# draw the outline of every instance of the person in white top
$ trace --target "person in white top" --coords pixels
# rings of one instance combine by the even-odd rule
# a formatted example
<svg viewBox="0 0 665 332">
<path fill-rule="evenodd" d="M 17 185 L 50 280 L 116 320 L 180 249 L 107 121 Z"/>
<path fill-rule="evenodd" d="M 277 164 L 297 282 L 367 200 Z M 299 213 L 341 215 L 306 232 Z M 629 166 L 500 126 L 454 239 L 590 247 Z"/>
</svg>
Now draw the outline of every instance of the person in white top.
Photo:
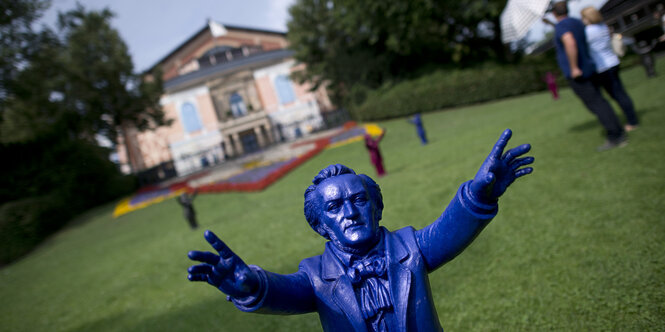
<svg viewBox="0 0 665 332">
<path fill-rule="evenodd" d="M 637 128 L 639 121 L 635 111 L 633 102 L 626 92 L 619 76 L 619 59 L 613 51 L 611 43 L 611 35 L 608 27 L 603 22 L 603 18 L 599 11 L 592 7 L 586 7 L 581 11 L 582 19 L 586 26 L 585 32 L 591 56 L 596 65 L 597 77 L 599 83 L 607 92 L 620 106 L 626 118 L 627 122 L 625 126 L 626 132 L 631 131 Z"/>
</svg>

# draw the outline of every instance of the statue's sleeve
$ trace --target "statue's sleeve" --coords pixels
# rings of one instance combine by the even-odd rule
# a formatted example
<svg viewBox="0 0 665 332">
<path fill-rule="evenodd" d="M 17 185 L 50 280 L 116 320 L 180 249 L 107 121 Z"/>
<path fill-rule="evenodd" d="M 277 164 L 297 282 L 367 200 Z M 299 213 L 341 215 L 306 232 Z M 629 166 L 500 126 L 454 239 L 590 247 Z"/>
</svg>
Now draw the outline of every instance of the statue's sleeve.
<svg viewBox="0 0 665 332">
<path fill-rule="evenodd" d="M 485 204 L 475 201 L 468 192 L 471 181 L 467 181 L 461 185 L 455 196 L 440 217 L 423 229 L 416 231 L 416 239 L 421 252 L 430 272 L 451 260 L 467 247 L 498 212 L 498 204 Z"/>
<path fill-rule="evenodd" d="M 257 272 L 259 276 L 259 281 L 260 287 L 257 295 L 232 300 L 235 306 L 239 309 L 246 312 L 253 312 L 265 314 L 279 314 L 283 315 L 308 313 L 316 310 L 316 300 L 312 286 L 306 273 L 301 269 L 294 274 L 284 275 L 266 271 L 259 267 L 251 264 L 250 268 Z"/>
</svg>

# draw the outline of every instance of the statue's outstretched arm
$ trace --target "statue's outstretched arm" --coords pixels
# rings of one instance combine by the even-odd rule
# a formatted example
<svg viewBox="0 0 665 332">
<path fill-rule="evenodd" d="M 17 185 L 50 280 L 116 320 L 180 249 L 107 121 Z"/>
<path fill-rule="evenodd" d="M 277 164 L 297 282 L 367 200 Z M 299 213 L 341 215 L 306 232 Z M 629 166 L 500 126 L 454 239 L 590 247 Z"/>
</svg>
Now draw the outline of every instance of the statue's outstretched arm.
<svg viewBox="0 0 665 332">
<path fill-rule="evenodd" d="M 204 263 L 192 266 L 188 269 L 190 281 L 204 281 L 214 286 L 227 295 L 227 300 L 232 301 L 237 308 L 243 311 L 271 314 L 295 314 L 311 312 L 316 310 L 315 295 L 306 272 L 301 271 L 288 275 L 283 275 L 266 271 L 257 266 L 248 266 L 234 253 L 211 231 L 206 231 L 204 235 L 206 239 L 218 253 L 195 251 L 190 251 L 188 255 L 190 259 Z"/>
<path fill-rule="evenodd" d="M 498 209 L 498 199 L 517 178 L 529 174 L 534 170 L 530 167 L 521 168 L 534 162 L 534 157 L 520 157 L 531 149 L 529 144 L 524 144 L 509 150 L 504 154 L 503 152 L 513 132 L 508 129 L 503 132 L 472 181 L 465 182 L 440 217 L 434 222 L 416 233 L 418 243 L 429 270 L 433 270 L 452 259 L 467 247 L 497 213 Z"/>
<path fill-rule="evenodd" d="M 243 298 L 256 295 L 259 291 L 260 286 L 257 272 L 252 269 L 243 262 L 241 258 L 231 251 L 229 247 L 212 232 L 208 230 L 204 232 L 204 237 L 217 252 L 217 255 L 211 252 L 191 251 L 188 254 L 188 258 L 204 263 L 191 266 L 188 270 L 189 274 L 187 278 L 191 281 L 204 281 L 214 286 L 224 293 L 233 298 Z"/>
</svg>

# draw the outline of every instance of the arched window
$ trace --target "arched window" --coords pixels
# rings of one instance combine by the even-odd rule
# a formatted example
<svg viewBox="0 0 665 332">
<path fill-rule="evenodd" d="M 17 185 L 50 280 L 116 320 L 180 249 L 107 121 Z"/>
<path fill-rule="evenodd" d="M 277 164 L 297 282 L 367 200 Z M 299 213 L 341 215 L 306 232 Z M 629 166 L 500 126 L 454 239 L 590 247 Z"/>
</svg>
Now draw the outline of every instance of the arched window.
<svg viewBox="0 0 665 332">
<path fill-rule="evenodd" d="M 241 117 L 247 115 L 247 109 L 244 102 L 242 97 L 236 92 L 234 92 L 230 97 L 230 104 L 232 113 L 234 117 Z"/>
<path fill-rule="evenodd" d="M 287 75 L 280 75 L 275 78 L 275 87 L 281 104 L 289 103 L 295 101 L 295 94 L 292 87 L 291 83 Z"/>
<path fill-rule="evenodd" d="M 184 127 L 186 132 L 189 133 L 200 130 L 202 129 L 202 125 L 195 106 L 190 102 L 184 102 L 181 107 L 181 116 Z"/>
</svg>

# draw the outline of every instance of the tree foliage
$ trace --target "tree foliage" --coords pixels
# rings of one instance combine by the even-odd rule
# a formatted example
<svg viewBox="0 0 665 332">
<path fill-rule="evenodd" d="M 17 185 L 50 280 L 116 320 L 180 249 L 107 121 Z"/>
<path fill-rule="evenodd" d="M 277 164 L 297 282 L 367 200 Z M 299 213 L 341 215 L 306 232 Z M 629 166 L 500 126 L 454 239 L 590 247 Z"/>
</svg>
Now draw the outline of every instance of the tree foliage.
<svg viewBox="0 0 665 332">
<path fill-rule="evenodd" d="M 34 24 L 49 3 L 43 0 L 15 0 L 0 2 L 1 59 L 0 64 L 0 153 L 7 161 L 0 166 L 3 175 L 0 179 L 0 252 L 0 266 L 28 251 L 46 236 L 63 225 L 72 217 L 83 210 L 125 194 L 134 189 L 134 178 L 122 176 L 116 166 L 108 159 L 110 150 L 99 146 L 97 138 L 100 134 L 115 144 L 122 127 L 131 126 L 144 130 L 167 123 L 158 101 L 163 91 L 159 73 L 148 77 L 134 73 L 127 47 L 110 23 L 113 13 L 107 9 L 99 11 L 88 11 L 81 5 L 65 13 L 60 13 L 57 32 L 43 26 L 38 32 L 33 29 Z"/>
<path fill-rule="evenodd" d="M 468 66 L 492 59 L 504 61 L 504 48 L 500 41 L 499 16 L 507 0 L 440 1 L 425 0 L 360 1 L 348 0 L 298 0 L 290 9 L 291 19 L 288 25 L 288 38 L 297 60 L 308 65 L 306 70 L 298 78 L 312 80 L 319 84 L 328 84 L 339 99 L 348 95 L 351 86 L 359 84 L 374 89 L 387 81 L 413 77 L 433 67 L 450 66 Z"/>
<path fill-rule="evenodd" d="M 158 102 L 162 92 L 161 75 L 152 75 L 150 81 L 134 73 L 132 61 L 126 45 L 117 31 L 109 25 L 113 14 L 108 8 L 98 12 L 92 11 L 88 12 L 79 4 L 76 9 L 59 15 L 59 27 L 64 36 L 64 41 L 67 46 L 62 60 L 66 68 L 67 78 L 62 92 L 64 105 L 75 114 L 69 121 L 68 126 L 85 137 L 91 137 L 97 134 L 103 135 L 113 142 L 117 142 L 118 128 L 128 123 L 142 131 L 165 123 L 164 115 Z"/>
<path fill-rule="evenodd" d="M 50 2 L 43 0 L 23 0 L 21 1 L 4 1 L 0 2 L 0 111 L 2 111 L 6 100 L 11 93 L 11 86 L 22 66 L 31 61 L 33 56 L 39 54 L 34 48 L 41 43 L 37 40 L 41 35 L 33 30 L 33 23 L 41 16 L 43 12 L 48 6 Z"/>
<path fill-rule="evenodd" d="M 31 56 L 14 63 L 17 68 L 9 81 L 4 106 L 0 139 L 4 142 L 28 142 L 56 130 L 69 138 L 80 139 L 95 142 L 95 135 L 103 135 L 113 143 L 117 142 L 119 128 L 126 125 L 136 126 L 141 131 L 167 123 L 159 104 L 162 88 L 161 75 L 152 75 L 150 81 L 133 72 L 133 65 L 126 45 L 117 32 L 109 23 L 114 14 L 108 9 L 97 11 L 87 11 L 79 3 L 74 10 L 59 14 L 58 34 L 46 28 L 39 33 L 35 33 L 23 42 L 31 52 Z"/>
</svg>

